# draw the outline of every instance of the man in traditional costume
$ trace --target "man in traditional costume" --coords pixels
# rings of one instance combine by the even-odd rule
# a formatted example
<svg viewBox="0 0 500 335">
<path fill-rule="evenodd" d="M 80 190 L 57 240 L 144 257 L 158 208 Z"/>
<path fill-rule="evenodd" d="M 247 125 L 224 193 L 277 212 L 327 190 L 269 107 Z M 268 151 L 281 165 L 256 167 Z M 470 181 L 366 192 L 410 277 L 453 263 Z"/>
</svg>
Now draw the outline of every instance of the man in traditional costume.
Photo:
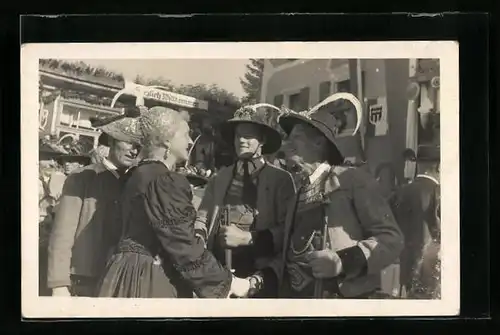
<svg viewBox="0 0 500 335">
<path fill-rule="evenodd" d="M 128 113 L 102 121 L 96 127 L 108 135 L 110 151 L 108 158 L 99 163 L 94 163 L 79 169 L 68 176 L 65 182 L 50 238 L 48 254 L 48 287 L 52 289 L 52 296 L 93 296 L 96 284 L 103 268 L 110 249 L 116 241 L 119 228 L 112 226 L 115 222 L 114 215 L 121 191 L 122 183 L 120 176 L 124 174 L 127 168 L 134 164 L 138 149 L 135 144 L 129 142 L 130 137 L 123 135 L 128 133 L 136 134 L 137 121 L 134 117 L 139 115 L 138 111 L 134 110 L 134 114 Z"/>
<path fill-rule="evenodd" d="M 266 267 L 281 249 L 286 211 L 286 204 L 293 198 L 295 191 L 292 177 L 287 171 L 269 164 L 263 156 L 277 151 L 281 145 L 281 136 L 272 125 L 277 116 L 277 112 L 270 110 L 275 106 L 264 104 L 243 106 L 221 128 L 221 135 L 226 142 L 232 144 L 238 158 L 237 162 L 220 170 L 208 183 L 198 211 L 195 227 L 200 237 L 207 239 L 207 245 L 221 262 L 232 269 L 237 277 L 246 278 L 259 269 Z M 256 297 L 273 297 L 277 293 L 263 289 Z"/>
<path fill-rule="evenodd" d="M 332 96 L 306 113 L 290 113 L 281 117 L 279 123 L 289 137 L 283 147 L 288 164 L 293 168 L 298 192 L 295 198 L 289 203 L 286 220 L 282 253 L 270 267 L 254 274 L 257 290 L 261 287 L 277 286 L 280 298 L 373 298 L 380 288 L 381 271 L 396 261 L 403 247 L 403 236 L 395 220 L 388 203 L 381 195 L 377 181 L 362 169 L 342 166 L 344 159 L 336 144 L 336 108 L 325 108 L 329 103 L 354 105 L 360 121 L 361 105 L 352 94 L 340 93 Z"/>
<path fill-rule="evenodd" d="M 410 150 L 406 150 L 406 158 L 417 162 L 419 172 L 411 183 L 403 186 L 395 193 L 393 200 L 393 210 L 405 237 L 405 247 L 401 255 L 400 264 L 400 278 L 403 294 L 410 298 L 439 298 L 440 294 L 440 239 L 441 231 L 440 208 L 440 175 L 439 171 L 440 157 L 439 146 L 420 146 L 417 154 Z"/>
</svg>

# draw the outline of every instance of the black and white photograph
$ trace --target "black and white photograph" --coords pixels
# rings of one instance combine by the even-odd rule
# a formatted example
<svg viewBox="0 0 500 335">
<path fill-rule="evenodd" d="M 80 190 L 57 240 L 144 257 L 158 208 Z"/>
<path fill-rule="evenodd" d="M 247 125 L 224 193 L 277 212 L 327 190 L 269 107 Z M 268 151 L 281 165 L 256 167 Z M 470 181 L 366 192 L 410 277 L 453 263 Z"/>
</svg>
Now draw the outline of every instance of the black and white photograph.
<svg viewBox="0 0 500 335">
<path fill-rule="evenodd" d="M 109 43 L 24 45 L 21 52 L 22 210 L 22 311 L 26 317 L 150 317 L 381 316 L 458 315 L 460 302 L 458 75 L 458 45 L 452 42 L 413 41 L 409 42 L 359 42 L 165 43 L 145 44 Z"/>
</svg>

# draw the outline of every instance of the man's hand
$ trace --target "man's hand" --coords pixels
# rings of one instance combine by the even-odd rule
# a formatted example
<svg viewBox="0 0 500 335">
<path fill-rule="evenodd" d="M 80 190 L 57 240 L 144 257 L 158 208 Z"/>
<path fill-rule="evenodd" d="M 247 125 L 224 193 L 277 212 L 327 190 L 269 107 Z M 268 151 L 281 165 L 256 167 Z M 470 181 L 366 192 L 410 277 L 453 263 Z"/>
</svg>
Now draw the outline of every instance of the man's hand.
<svg viewBox="0 0 500 335">
<path fill-rule="evenodd" d="M 205 246 L 206 248 L 206 242 L 203 234 L 201 233 L 195 232 L 195 237 L 201 240 L 201 241 Z"/>
<path fill-rule="evenodd" d="M 242 246 L 247 246 L 251 244 L 252 238 L 251 233 L 239 229 L 236 225 L 232 224 L 229 226 L 221 226 L 219 229 L 219 238 L 223 247 L 230 248 L 234 248 Z"/>
<path fill-rule="evenodd" d="M 313 276 L 318 279 L 331 278 L 336 277 L 341 274 L 342 270 L 342 263 L 340 258 L 337 253 L 331 250 L 322 250 L 320 251 L 313 251 L 306 254 L 305 259 L 305 263 L 300 263 L 301 265 L 310 267 L 312 271 Z"/>
<path fill-rule="evenodd" d="M 233 276 L 233 279 L 231 284 L 231 288 L 229 293 L 228 298 L 233 297 L 243 298 L 248 296 L 249 291 L 251 287 L 250 284 L 250 280 L 247 278 L 244 279 Z"/>
<path fill-rule="evenodd" d="M 59 287 L 52 289 L 52 296 L 63 297 L 71 297 L 71 295 L 69 291 L 68 287 L 64 286 L 66 287 Z"/>
</svg>

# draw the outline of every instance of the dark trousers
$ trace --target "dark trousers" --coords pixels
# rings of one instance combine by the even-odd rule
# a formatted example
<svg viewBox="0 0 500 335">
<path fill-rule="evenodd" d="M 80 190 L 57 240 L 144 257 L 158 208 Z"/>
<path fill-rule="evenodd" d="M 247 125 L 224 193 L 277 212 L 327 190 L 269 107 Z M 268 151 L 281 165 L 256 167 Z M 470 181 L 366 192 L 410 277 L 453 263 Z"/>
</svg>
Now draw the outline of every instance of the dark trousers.
<svg viewBox="0 0 500 335">
<path fill-rule="evenodd" d="M 70 292 L 72 296 L 81 297 L 97 297 L 97 283 L 98 283 L 97 279 L 83 276 L 71 275 L 71 283 Z"/>
</svg>

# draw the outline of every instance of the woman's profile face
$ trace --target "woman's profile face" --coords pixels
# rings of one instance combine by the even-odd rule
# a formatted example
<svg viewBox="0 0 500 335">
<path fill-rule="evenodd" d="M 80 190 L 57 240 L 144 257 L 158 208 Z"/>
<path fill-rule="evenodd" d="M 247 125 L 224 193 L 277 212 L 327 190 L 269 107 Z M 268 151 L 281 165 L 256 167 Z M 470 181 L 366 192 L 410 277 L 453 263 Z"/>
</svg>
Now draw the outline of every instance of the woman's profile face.
<svg viewBox="0 0 500 335">
<path fill-rule="evenodd" d="M 189 127 L 187 121 L 181 121 L 177 127 L 177 131 L 174 136 L 174 137 L 170 142 L 170 154 L 176 157 L 177 162 L 184 161 L 188 159 L 188 151 L 189 147 L 193 142 L 189 134 Z"/>
</svg>

